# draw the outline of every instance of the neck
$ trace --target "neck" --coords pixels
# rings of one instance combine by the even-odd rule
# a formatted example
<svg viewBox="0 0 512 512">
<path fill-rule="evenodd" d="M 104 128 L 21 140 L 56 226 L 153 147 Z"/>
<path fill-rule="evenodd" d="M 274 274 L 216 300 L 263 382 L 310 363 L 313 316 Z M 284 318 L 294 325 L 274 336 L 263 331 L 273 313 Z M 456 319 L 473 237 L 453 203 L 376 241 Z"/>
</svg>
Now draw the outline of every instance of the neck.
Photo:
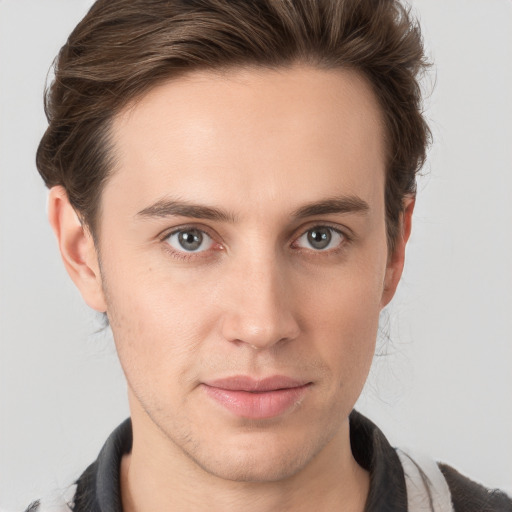
<svg viewBox="0 0 512 512">
<path fill-rule="evenodd" d="M 348 418 L 336 434 L 325 446 L 321 452 L 296 474 L 283 480 L 275 481 L 242 482 L 222 479 L 200 468 L 159 431 L 143 437 L 134 423 L 134 442 L 131 453 L 123 458 L 121 468 L 121 492 L 124 512 L 139 512 L 150 510 L 170 511 L 174 510 L 201 511 L 211 509 L 227 512 L 243 510 L 247 512 L 288 511 L 300 512 L 314 510 L 318 512 L 334 510 L 357 512 L 363 512 L 369 488 L 369 474 L 359 466 L 353 457 L 350 446 Z"/>
</svg>

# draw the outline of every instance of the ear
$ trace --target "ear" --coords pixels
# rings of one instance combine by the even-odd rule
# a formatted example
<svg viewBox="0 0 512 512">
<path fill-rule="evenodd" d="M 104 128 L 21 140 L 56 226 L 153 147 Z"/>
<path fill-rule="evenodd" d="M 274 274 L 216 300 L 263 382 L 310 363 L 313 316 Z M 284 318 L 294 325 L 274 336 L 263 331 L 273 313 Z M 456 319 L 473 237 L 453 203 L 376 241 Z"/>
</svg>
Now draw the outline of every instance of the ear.
<svg viewBox="0 0 512 512">
<path fill-rule="evenodd" d="M 50 189 L 48 200 L 48 219 L 57 238 L 62 259 L 66 269 L 71 278 L 81 293 L 82 297 L 89 306 L 99 312 L 105 312 L 107 308 L 103 291 L 98 257 L 92 236 L 88 229 L 82 225 L 74 209 L 70 203 L 65 189 L 61 186 L 55 186 Z"/>
<path fill-rule="evenodd" d="M 384 283 L 384 287 L 381 304 L 382 309 L 390 302 L 394 295 L 402 274 L 405 261 L 405 253 L 406 245 L 410 236 L 412 225 L 412 218 L 415 202 L 415 196 L 407 196 L 404 200 L 404 209 L 400 216 L 399 227 L 399 232 L 393 253 L 389 254 Z"/>
</svg>

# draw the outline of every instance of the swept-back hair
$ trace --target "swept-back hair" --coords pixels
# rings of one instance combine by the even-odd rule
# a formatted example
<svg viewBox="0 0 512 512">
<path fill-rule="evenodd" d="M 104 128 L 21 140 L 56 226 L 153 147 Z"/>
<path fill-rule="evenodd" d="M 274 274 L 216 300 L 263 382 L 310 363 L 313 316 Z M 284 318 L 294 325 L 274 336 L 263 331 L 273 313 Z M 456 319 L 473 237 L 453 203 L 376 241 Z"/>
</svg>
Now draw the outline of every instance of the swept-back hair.
<svg viewBox="0 0 512 512">
<path fill-rule="evenodd" d="M 142 95 L 161 82 L 194 70 L 221 69 L 233 66 L 261 66 L 269 68 L 282 68 L 298 62 L 325 69 L 348 68 L 358 71 L 369 81 L 380 104 L 385 125 L 386 147 L 386 183 L 385 196 L 388 245 L 392 249 L 398 232 L 404 197 L 415 192 L 417 172 L 423 164 L 430 133 L 422 114 L 419 78 L 426 65 L 419 26 L 407 10 L 398 0 L 98 0 L 70 35 L 55 61 L 55 79 L 46 93 L 45 109 L 49 124 L 37 150 L 37 167 L 47 186 L 63 185 L 74 208 L 92 232 L 96 232 L 101 191 L 113 167 L 109 136 L 112 118 L 129 102 Z"/>
</svg>

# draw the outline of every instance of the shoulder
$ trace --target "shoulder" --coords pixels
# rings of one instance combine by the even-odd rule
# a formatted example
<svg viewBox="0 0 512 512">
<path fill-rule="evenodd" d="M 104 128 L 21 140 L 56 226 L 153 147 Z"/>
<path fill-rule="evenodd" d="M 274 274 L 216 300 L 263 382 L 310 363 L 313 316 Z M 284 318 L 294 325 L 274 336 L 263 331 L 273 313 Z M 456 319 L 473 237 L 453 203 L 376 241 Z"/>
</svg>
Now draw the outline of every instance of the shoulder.
<svg viewBox="0 0 512 512">
<path fill-rule="evenodd" d="M 74 499 L 76 491 L 76 485 L 74 484 L 63 490 L 57 491 L 43 499 L 32 502 L 25 510 L 24 512 L 71 512 L 74 508 Z"/>
<path fill-rule="evenodd" d="M 24 512 L 98 512 L 102 511 L 117 512 L 122 512 L 122 506 L 119 493 L 120 485 L 120 465 L 123 455 L 131 450 L 133 436 L 130 417 L 119 425 L 108 438 L 95 461 L 91 464 L 87 468 L 73 485 L 55 492 L 48 497 L 34 502 Z"/>
<path fill-rule="evenodd" d="M 491 490 L 473 481 L 460 473 L 452 467 L 445 464 L 436 462 L 423 454 L 401 449 L 396 449 L 403 468 L 406 482 L 407 491 L 408 511 L 423 511 L 430 510 L 438 512 L 512 512 L 512 499 L 503 492 L 497 489 Z"/>
<path fill-rule="evenodd" d="M 72 512 L 73 508 L 70 508 L 70 504 L 65 502 L 57 503 L 49 503 L 40 500 L 36 500 L 27 507 L 24 512 Z"/>
<path fill-rule="evenodd" d="M 439 463 L 439 468 L 446 480 L 451 494 L 454 512 L 512 512 L 512 499 L 503 492 L 496 489 L 489 489 L 473 481 L 460 473 L 449 465 Z"/>
</svg>

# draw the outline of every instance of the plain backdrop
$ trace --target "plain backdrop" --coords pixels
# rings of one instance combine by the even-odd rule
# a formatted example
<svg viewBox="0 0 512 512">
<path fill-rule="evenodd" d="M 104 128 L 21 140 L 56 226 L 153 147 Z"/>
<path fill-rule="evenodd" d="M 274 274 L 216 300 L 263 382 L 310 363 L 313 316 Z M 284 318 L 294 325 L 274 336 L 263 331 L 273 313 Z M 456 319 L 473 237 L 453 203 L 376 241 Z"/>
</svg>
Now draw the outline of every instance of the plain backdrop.
<svg viewBox="0 0 512 512">
<path fill-rule="evenodd" d="M 426 114 L 431 123 L 435 141 L 418 187 L 418 198 L 405 272 L 396 299 L 384 314 L 378 352 L 372 373 L 358 407 L 381 427 L 394 445 L 416 447 L 488 486 L 512 490 L 512 95 L 512 2 L 508 0 L 417 0 L 412 3 L 421 21 L 428 50 L 436 65 L 426 85 Z M 73 27 L 91 4 L 91 0 L 0 0 L 0 337 L 0 508 L 22 510 L 32 499 L 72 482 L 96 456 L 109 432 L 128 415 L 125 385 L 109 333 L 95 333 L 101 326 L 96 317 L 84 304 L 65 272 L 45 214 L 46 191 L 34 165 L 34 152 L 46 125 L 42 106 L 42 92 L 49 65 Z"/>
</svg>

